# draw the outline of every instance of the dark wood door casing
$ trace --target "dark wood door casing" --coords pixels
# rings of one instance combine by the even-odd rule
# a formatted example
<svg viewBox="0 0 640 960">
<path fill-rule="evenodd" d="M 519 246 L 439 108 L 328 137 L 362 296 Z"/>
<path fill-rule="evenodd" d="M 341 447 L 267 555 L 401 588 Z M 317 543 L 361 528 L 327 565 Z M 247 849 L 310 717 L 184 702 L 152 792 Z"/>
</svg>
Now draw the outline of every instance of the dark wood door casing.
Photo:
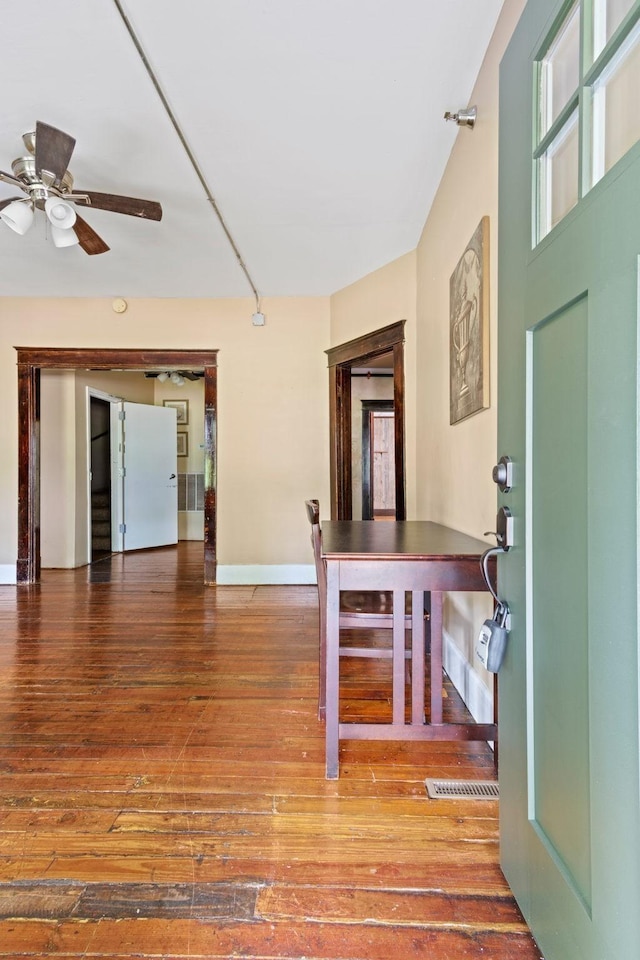
<svg viewBox="0 0 640 960">
<path fill-rule="evenodd" d="M 40 575 L 40 376 L 43 369 L 80 369 L 134 371 L 155 371 L 166 368 L 175 369 L 195 368 L 204 370 L 204 495 L 205 507 L 204 530 L 204 583 L 215 584 L 217 559 L 216 548 L 217 358 L 217 350 L 160 350 L 93 348 L 52 348 L 16 347 L 18 371 L 18 537 L 17 582 L 24 584 L 38 582 Z"/>
<path fill-rule="evenodd" d="M 405 479 L 405 442 L 404 333 L 405 319 L 327 350 L 329 369 L 330 401 L 330 488 L 332 520 L 352 520 L 351 399 L 351 367 L 365 365 L 370 360 L 388 353 L 393 353 L 394 385 L 394 423 L 396 520 L 406 520 Z"/>
</svg>

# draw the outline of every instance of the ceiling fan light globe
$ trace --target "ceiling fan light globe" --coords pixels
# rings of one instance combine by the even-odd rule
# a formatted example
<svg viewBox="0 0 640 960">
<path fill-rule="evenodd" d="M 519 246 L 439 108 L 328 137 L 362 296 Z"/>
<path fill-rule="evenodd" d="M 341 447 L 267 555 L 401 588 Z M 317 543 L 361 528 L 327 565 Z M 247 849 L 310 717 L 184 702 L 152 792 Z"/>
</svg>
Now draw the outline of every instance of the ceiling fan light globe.
<svg viewBox="0 0 640 960">
<path fill-rule="evenodd" d="M 62 228 L 55 226 L 51 226 L 50 230 L 52 239 L 55 247 L 59 248 L 72 246 L 79 243 L 79 239 L 73 230 L 66 228 Z"/>
<path fill-rule="evenodd" d="M 8 225 L 12 230 L 20 235 L 24 235 L 33 223 L 34 215 L 33 208 L 29 201 L 17 200 L 12 203 L 7 205 L 0 213 L 0 219 Z"/>
<path fill-rule="evenodd" d="M 158 373 L 157 380 L 162 383 L 166 382 L 169 378 L 169 374 L 166 372 Z"/>
<path fill-rule="evenodd" d="M 53 226 L 59 229 L 67 230 L 75 225 L 76 217 L 76 213 L 73 207 L 69 204 L 55 197 L 49 197 L 45 202 L 45 211 L 49 220 Z"/>
</svg>

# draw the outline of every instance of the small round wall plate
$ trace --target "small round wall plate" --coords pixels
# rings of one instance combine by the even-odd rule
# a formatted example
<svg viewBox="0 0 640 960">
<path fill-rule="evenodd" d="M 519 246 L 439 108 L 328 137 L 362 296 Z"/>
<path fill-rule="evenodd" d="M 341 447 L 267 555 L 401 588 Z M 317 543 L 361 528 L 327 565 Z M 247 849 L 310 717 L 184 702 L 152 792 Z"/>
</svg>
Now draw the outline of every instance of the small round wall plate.
<svg viewBox="0 0 640 960">
<path fill-rule="evenodd" d="M 124 313 L 127 308 L 127 302 L 122 298 L 117 298 L 113 300 L 112 307 L 114 311 L 119 314 Z"/>
</svg>

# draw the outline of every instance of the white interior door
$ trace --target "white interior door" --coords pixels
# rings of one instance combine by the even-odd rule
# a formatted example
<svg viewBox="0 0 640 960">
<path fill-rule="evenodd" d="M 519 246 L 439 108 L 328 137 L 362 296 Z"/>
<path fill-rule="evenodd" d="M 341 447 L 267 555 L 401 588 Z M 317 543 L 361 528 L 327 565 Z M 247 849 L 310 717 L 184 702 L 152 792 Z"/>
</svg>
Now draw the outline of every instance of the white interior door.
<svg viewBox="0 0 640 960">
<path fill-rule="evenodd" d="M 123 550 L 131 550 L 173 544 L 178 541 L 176 414 L 174 409 L 151 405 L 122 402 L 123 424 L 123 513 L 124 519 Z"/>
</svg>

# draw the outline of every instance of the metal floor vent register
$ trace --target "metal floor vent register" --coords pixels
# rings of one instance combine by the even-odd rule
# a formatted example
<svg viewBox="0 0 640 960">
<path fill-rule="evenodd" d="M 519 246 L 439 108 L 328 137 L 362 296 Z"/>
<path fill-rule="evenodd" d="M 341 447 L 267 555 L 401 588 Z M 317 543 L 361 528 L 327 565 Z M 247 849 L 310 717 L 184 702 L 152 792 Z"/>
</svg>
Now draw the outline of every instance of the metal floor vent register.
<svg viewBox="0 0 640 960">
<path fill-rule="evenodd" d="M 200 473 L 183 473 L 178 475 L 178 511 L 183 512 L 195 512 L 204 510 L 204 474 Z"/>
<path fill-rule="evenodd" d="M 475 799 L 480 800 L 499 799 L 499 790 L 498 783 L 494 781 L 466 780 L 439 780 L 427 778 L 424 783 L 430 799 Z"/>
</svg>

